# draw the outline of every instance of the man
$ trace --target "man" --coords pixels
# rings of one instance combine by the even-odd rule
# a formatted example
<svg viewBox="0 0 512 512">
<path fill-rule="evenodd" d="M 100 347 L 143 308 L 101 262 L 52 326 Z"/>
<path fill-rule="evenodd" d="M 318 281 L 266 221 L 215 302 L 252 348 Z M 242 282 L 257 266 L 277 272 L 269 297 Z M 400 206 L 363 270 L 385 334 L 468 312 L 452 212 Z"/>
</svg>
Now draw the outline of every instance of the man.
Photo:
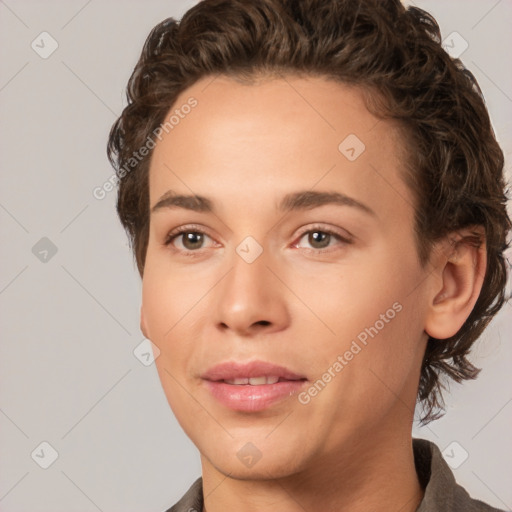
<svg viewBox="0 0 512 512">
<path fill-rule="evenodd" d="M 151 32 L 128 85 L 129 104 L 110 132 L 109 155 L 119 177 L 118 213 L 130 237 L 143 283 L 141 330 L 161 352 L 156 364 L 166 397 L 181 426 L 201 452 L 202 476 L 170 511 L 280 510 L 381 511 L 494 510 L 459 487 L 435 444 L 410 437 L 416 400 L 424 407 L 423 423 L 438 417 L 442 408 L 441 380 L 475 378 L 478 371 L 466 357 L 477 338 L 504 302 L 506 237 L 511 225 L 505 207 L 503 155 L 495 139 L 485 107 L 473 77 L 441 48 L 438 24 L 418 8 L 405 9 L 398 0 L 262 0 L 205 0 L 190 10 L 179 23 L 169 18 Z"/>
</svg>

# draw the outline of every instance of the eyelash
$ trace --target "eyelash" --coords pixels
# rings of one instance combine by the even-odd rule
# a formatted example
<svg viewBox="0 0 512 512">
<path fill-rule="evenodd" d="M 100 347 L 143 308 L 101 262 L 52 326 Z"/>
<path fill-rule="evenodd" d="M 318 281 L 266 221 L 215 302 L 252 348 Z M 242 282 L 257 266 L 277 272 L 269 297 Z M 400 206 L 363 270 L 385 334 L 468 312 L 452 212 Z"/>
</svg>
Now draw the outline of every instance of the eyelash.
<svg viewBox="0 0 512 512">
<path fill-rule="evenodd" d="M 199 227 L 192 225 L 182 226 L 170 232 L 167 236 L 164 243 L 165 246 L 170 246 L 175 239 L 182 235 L 186 233 L 195 233 L 204 235 L 209 236 L 206 232 Z M 185 256 L 194 258 L 202 255 L 203 249 L 201 249 L 194 251 L 186 250 L 184 251 L 180 249 L 173 248 L 174 251 L 184 254 Z"/>
<path fill-rule="evenodd" d="M 342 236 L 341 234 L 333 230 L 319 226 L 314 226 L 299 234 L 297 240 L 299 241 L 306 235 L 310 233 L 317 232 L 329 235 L 333 237 L 343 244 L 349 245 L 353 243 L 353 240 L 349 237 Z M 201 234 L 209 237 L 208 233 L 207 233 L 198 226 L 189 225 L 177 228 L 168 234 L 164 243 L 165 246 L 170 246 L 175 239 L 184 234 L 188 233 Z M 188 257 L 197 257 L 202 256 L 203 248 L 196 250 L 185 250 L 174 248 L 175 251 L 183 254 Z M 323 249 L 307 249 L 308 253 L 320 254 L 324 254 L 331 251 L 329 250 L 330 246 Z M 298 242 L 293 244 L 294 248 Z"/>
<path fill-rule="evenodd" d="M 305 235 L 312 233 L 317 232 L 329 235 L 335 239 L 340 243 L 344 245 L 348 245 L 352 243 L 352 239 L 348 236 L 344 236 L 334 230 L 320 226 L 313 226 L 301 232 L 297 239 L 299 241 L 293 244 L 294 248 Z M 331 252 L 337 248 L 335 247 L 327 246 L 326 248 L 320 249 L 310 248 L 306 248 L 307 252 L 315 254 L 325 254 Z"/>
</svg>

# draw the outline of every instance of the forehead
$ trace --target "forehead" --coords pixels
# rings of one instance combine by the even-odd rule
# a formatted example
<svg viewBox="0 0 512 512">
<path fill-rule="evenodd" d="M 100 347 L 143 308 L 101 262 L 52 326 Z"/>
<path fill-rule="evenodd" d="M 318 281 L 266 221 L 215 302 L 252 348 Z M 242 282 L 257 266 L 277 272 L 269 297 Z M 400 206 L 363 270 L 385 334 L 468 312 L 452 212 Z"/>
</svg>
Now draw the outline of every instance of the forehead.
<svg viewBox="0 0 512 512">
<path fill-rule="evenodd" d="M 172 128 L 164 131 L 154 150 L 150 168 L 150 199 L 152 206 L 169 188 L 181 193 L 215 196 L 246 206 L 257 197 L 263 197 L 273 191 L 276 197 L 297 188 L 336 189 L 376 204 L 388 202 L 390 206 L 411 196 L 402 178 L 405 151 L 398 127 L 392 121 L 380 119 L 368 112 L 361 89 L 318 77 L 301 78 L 289 76 L 248 83 L 221 76 L 202 79 L 180 95 L 165 119 L 174 116 Z M 194 103 L 194 108 L 183 107 Z"/>
</svg>

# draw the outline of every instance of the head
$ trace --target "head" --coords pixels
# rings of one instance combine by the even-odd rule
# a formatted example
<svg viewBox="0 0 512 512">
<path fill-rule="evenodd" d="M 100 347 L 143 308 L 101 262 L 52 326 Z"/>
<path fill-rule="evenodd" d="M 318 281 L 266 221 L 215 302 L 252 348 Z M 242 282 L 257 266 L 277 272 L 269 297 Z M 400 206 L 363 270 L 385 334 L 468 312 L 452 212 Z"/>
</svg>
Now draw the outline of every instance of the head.
<svg viewBox="0 0 512 512">
<path fill-rule="evenodd" d="M 423 424 L 437 417 L 442 409 L 443 379 L 473 379 L 479 372 L 467 359 L 470 349 L 504 301 L 506 266 L 503 254 L 510 222 L 507 215 L 502 151 L 496 141 L 479 88 L 471 74 L 443 51 L 436 21 L 419 8 L 404 8 L 398 0 L 377 1 L 205 0 L 190 10 L 179 23 L 171 18 L 156 26 L 149 36 L 128 85 L 128 105 L 111 130 L 108 151 L 119 178 L 118 213 L 128 233 L 143 283 L 142 330 L 161 351 L 157 366 L 167 398 L 183 428 L 205 455 L 230 471 L 225 446 L 233 445 L 234 454 L 249 442 L 258 447 L 270 462 L 265 471 L 281 472 L 278 460 L 301 469 L 308 458 L 325 457 L 329 452 L 399 417 L 406 423 L 416 400 L 423 406 Z M 211 365 L 229 360 L 263 359 L 285 365 L 307 379 L 299 395 L 260 412 L 233 411 L 216 402 L 204 385 L 204 375 Z M 282 437 L 271 429 L 281 421 L 289 424 Z M 219 438 L 218 446 L 211 446 L 212 435 Z M 304 447 L 305 435 L 315 437 Z M 337 195 L 338 203 L 324 201 Z"/>
</svg>

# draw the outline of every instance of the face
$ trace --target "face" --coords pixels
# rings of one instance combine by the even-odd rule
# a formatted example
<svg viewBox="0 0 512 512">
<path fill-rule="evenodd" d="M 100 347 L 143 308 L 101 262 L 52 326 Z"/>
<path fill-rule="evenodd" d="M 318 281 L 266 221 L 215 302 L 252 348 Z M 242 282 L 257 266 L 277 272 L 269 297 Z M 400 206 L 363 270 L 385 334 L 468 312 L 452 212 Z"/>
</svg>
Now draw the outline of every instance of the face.
<svg viewBox="0 0 512 512">
<path fill-rule="evenodd" d="M 413 231 L 414 200 L 402 177 L 404 168 L 403 141 L 396 126 L 368 113 L 360 90 L 320 78 L 289 77 L 246 85 L 225 77 L 204 79 L 183 93 L 171 111 L 194 102 L 194 109 L 183 108 L 179 122 L 156 143 L 150 167 L 150 233 L 144 274 L 141 324 L 144 334 L 161 350 L 156 364 L 166 397 L 181 426 L 201 452 L 203 466 L 239 478 L 283 477 L 328 466 L 324 463 L 356 449 L 360 452 L 410 431 L 422 357 L 427 339 L 424 330 L 428 269 L 419 264 Z"/>
</svg>

